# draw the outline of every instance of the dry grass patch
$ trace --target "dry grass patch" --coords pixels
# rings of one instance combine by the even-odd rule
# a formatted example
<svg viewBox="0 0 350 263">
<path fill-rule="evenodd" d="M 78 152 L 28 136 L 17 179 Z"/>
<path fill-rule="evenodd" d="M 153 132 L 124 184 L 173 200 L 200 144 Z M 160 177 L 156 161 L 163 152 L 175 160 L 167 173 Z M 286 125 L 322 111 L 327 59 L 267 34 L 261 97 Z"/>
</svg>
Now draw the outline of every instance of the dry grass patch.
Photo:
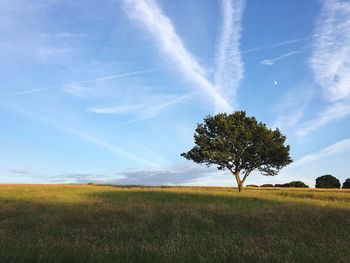
<svg viewBox="0 0 350 263">
<path fill-rule="evenodd" d="M 190 187 L 128 187 L 69 185 L 1 185 L 0 193 L 0 262 L 92 262 L 258 262 L 348 262 L 350 239 L 350 193 L 341 191 L 322 192 L 310 190 L 280 189 L 269 190 L 263 189 L 248 190 L 237 194 L 236 189 L 228 188 Z"/>
</svg>

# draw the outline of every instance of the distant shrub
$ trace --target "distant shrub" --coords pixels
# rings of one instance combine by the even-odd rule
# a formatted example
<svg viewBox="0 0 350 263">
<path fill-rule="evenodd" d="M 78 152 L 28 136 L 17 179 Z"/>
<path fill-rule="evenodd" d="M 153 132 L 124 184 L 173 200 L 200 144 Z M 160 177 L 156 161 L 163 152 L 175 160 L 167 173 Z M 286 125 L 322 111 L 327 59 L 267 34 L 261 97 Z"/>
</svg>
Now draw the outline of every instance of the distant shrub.
<svg viewBox="0 0 350 263">
<path fill-rule="evenodd" d="M 254 188 L 255 186 L 255 188 L 260 186 L 257 185 L 252 184 L 245 186 L 248 187 Z"/>
<path fill-rule="evenodd" d="M 324 175 L 322 176 L 321 176 L 316 179 L 316 183 L 315 187 L 318 188 L 340 188 L 341 185 L 339 180 L 335 177 L 331 175 Z"/>
<path fill-rule="evenodd" d="M 264 184 L 259 187 L 273 187 L 273 184 Z"/>
<path fill-rule="evenodd" d="M 310 187 L 301 181 L 293 181 L 288 183 L 282 184 L 275 184 L 275 187 L 279 187 L 292 188 L 308 188 Z"/>
<path fill-rule="evenodd" d="M 344 182 L 342 187 L 343 189 L 350 188 L 350 178 L 349 178 L 344 181 L 346 182 Z"/>
<path fill-rule="evenodd" d="M 310 187 L 303 182 L 301 181 L 294 181 L 290 182 L 286 184 L 285 183 L 286 187 L 301 188 L 308 188 Z"/>
</svg>

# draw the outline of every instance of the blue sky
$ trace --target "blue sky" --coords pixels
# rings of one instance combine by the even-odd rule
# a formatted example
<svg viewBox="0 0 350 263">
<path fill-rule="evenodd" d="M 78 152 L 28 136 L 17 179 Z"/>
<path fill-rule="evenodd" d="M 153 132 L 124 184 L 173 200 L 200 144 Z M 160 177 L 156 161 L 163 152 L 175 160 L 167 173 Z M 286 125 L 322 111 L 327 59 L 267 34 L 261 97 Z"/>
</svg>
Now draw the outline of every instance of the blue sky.
<svg viewBox="0 0 350 263">
<path fill-rule="evenodd" d="M 40 0 L 1 0 L 0 5 L 0 183 L 76 183 L 99 182 L 127 184 L 235 185 L 234 178 L 229 174 L 194 164 L 181 158 L 179 154 L 193 147 L 193 133 L 196 126 L 208 114 L 242 110 L 273 127 L 279 127 L 288 138 L 294 163 L 274 177 L 265 177 L 257 173 L 251 175 L 247 183 L 278 183 L 301 179 L 313 187 L 315 178 L 328 172 L 343 180 L 349 177 L 350 143 L 350 2 L 346 0 L 267 0 L 177 1 L 157 0 L 78 0 L 74 1 Z"/>
</svg>

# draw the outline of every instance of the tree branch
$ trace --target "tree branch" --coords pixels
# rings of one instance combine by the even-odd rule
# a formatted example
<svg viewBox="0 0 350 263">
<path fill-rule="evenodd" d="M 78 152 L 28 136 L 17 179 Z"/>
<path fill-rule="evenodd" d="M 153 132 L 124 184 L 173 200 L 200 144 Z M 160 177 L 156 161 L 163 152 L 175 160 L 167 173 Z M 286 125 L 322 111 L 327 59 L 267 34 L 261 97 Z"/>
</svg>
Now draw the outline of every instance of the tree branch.
<svg viewBox="0 0 350 263">
<path fill-rule="evenodd" d="M 239 175 L 240 173 L 240 171 L 236 168 L 234 172 L 231 167 L 227 166 L 228 169 L 235 177 L 238 185 L 242 183 L 242 182 Z"/>
<path fill-rule="evenodd" d="M 246 178 L 250 175 L 251 171 L 252 170 L 250 170 L 246 172 L 243 177 L 242 182 L 243 184 L 245 182 Z"/>
</svg>

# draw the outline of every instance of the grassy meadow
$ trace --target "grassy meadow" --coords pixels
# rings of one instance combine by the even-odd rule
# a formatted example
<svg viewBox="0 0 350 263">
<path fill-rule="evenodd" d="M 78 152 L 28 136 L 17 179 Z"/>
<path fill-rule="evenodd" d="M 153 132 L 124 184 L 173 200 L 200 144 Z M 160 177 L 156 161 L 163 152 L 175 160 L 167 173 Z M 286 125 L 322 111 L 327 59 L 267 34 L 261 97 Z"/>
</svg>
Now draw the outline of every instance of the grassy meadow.
<svg viewBox="0 0 350 263">
<path fill-rule="evenodd" d="M 350 192 L 342 190 L 321 191 L 313 189 L 246 189 L 240 194 L 233 188 L 195 187 L 124 187 L 81 185 L 0 185 L 0 262 L 242 262 L 350 262 Z"/>
</svg>

